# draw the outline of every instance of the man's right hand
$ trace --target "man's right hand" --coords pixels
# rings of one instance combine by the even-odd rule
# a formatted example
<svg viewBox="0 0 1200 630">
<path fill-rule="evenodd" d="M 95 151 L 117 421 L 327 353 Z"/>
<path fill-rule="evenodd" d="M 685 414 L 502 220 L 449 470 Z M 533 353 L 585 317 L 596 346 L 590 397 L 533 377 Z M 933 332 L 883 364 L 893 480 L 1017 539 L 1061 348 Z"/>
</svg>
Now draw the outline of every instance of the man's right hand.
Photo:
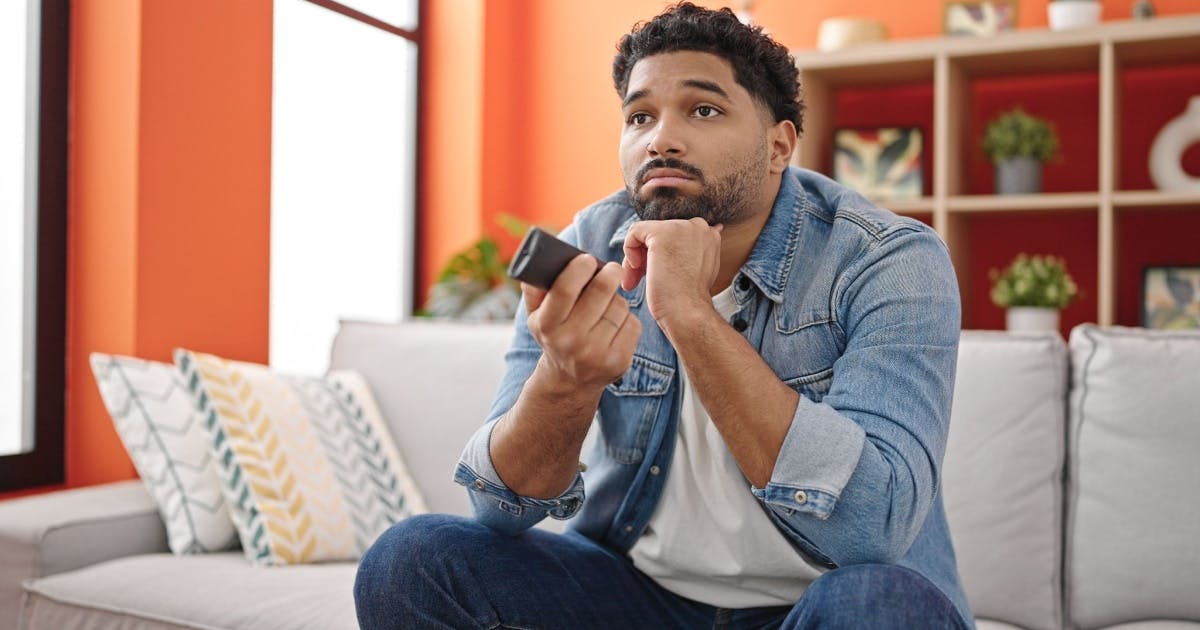
<svg viewBox="0 0 1200 630">
<path fill-rule="evenodd" d="M 578 473 L 579 451 L 606 386 L 628 371 L 642 329 L 639 320 L 630 313 L 626 300 L 616 293 L 622 271 L 617 263 L 607 263 L 597 273 L 597 259 L 584 253 L 572 260 L 547 291 L 521 284 L 528 312 L 528 329 L 544 352 L 514 405 L 494 427 L 489 445 L 492 462 L 503 483 L 519 495 L 549 499 L 560 495 L 570 487 Z"/>
<path fill-rule="evenodd" d="M 641 333 L 641 322 L 630 313 L 627 301 L 616 293 L 623 273 L 619 264 L 609 262 L 596 271 L 597 259 L 587 254 L 574 258 L 555 281 L 548 292 L 522 283 L 521 287 L 528 310 L 528 328 L 543 350 L 543 360 L 539 365 L 557 385 L 598 391 L 618 378 L 628 370 Z"/>
</svg>

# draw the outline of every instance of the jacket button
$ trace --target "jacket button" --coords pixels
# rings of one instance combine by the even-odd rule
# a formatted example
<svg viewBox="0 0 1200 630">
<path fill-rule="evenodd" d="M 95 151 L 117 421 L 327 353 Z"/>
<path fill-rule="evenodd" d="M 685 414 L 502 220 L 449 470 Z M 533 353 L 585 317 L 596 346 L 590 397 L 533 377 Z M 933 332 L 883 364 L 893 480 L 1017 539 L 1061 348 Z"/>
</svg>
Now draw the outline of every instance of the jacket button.
<svg viewBox="0 0 1200 630">
<path fill-rule="evenodd" d="M 659 466 L 657 465 L 652 465 L 649 470 L 649 471 L 651 475 L 656 475 L 660 474 L 661 470 Z"/>
<path fill-rule="evenodd" d="M 476 489 L 483 490 L 485 487 L 485 483 L 482 479 L 478 479 L 474 481 L 474 485 Z"/>
<path fill-rule="evenodd" d="M 751 282 L 748 277 L 744 276 L 740 276 L 738 280 L 737 285 L 738 289 L 745 291 L 750 288 Z"/>
<path fill-rule="evenodd" d="M 629 533 L 633 531 L 633 527 L 629 525 L 628 525 L 623 528 L 624 533 Z"/>
<path fill-rule="evenodd" d="M 745 331 L 748 327 L 748 323 L 745 319 L 739 318 L 732 323 L 735 330 L 740 333 Z"/>
<path fill-rule="evenodd" d="M 794 497 L 795 501 L 799 504 L 805 504 L 807 501 L 807 497 L 806 493 L 802 490 L 795 491 Z"/>
</svg>

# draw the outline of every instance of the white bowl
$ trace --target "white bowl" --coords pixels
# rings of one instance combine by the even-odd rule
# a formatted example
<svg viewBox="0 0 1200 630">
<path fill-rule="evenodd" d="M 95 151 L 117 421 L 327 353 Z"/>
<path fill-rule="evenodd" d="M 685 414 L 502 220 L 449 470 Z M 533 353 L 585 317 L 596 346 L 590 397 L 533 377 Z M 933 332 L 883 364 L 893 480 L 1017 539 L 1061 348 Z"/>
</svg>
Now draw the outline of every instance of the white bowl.
<svg viewBox="0 0 1200 630">
<path fill-rule="evenodd" d="M 1054 0 L 1048 6 L 1048 15 L 1049 25 L 1052 30 L 1062 30 L 1085 27 L 1099 23 L 1101 14 L 1102 6 L 1098 0 Z"/>
</svg>

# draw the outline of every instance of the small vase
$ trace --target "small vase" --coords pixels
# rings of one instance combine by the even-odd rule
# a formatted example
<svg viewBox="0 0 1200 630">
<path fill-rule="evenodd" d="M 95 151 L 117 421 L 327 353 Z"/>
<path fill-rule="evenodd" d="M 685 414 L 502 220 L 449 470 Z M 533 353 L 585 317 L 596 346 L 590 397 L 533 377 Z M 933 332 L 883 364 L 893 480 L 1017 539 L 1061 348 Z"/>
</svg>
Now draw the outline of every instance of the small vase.
<svg viewBox="0 0 1200 630">
<path fill-rule="evenodd" d="M 1190 100 L 1186 111 L 1166 124 L 1155 138 L 1150 151 L 1149 160 L 1149 168 L 1152 180 L 1161 191 L 1200 191 L 1200 178 L 1191 176 L 1183 169 L 1182 158 L 1185 151 L 1190 145 L 1200 139 L 1200 96 L 1193 96 Z"/>
<path fill-rule="evenodd" d="M 1047 331 L 1058 332 L 1060 312 L 1058 309 L 1046 307 L 1009 307 L 1006 312 L 1006 329 L 1010 332 L 1043 332 Z"/>
<path fill-rule="evenodd" d="M 1039 160 L 1029 157 L 1019 157 L 1006 160 L 996 164 L 995 173 L 995 183 L 996 193 L 1000 195 L 1023 194 L 1035 194 L 1041 192 L 1042 164 Z"/>
<path fill-rule="evenodd" d="M 1102 7 L 1098 0 L 1052 0 L 1048 6 L 1048 20 L 1051 30 L 1064 30 L 1089 26 L 1099 24 Z"/>
</svg>

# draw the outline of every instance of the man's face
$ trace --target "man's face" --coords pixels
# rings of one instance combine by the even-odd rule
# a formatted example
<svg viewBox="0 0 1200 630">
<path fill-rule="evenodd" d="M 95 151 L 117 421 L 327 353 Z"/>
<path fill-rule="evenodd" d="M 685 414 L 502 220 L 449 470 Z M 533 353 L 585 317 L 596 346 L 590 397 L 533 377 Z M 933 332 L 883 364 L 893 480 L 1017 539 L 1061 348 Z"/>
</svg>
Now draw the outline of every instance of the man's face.
<svg viewBox="0 0 1200 630">
<path fill-rule="evenodd" d="M 734 79 L 732 66 L 720 57 L 707 52 L 679 51 L 650 56 L 638 61 L 631 70 L 623 108 L 624 122 L 620 152 L 624 180 L 638 216 L 644 219 L 683 219 L 701 217 L 711 224 L 735 225 L 755 214 L 755 204 L 765 192 L 770 167 L 765 109 Z"/>
</svg>

